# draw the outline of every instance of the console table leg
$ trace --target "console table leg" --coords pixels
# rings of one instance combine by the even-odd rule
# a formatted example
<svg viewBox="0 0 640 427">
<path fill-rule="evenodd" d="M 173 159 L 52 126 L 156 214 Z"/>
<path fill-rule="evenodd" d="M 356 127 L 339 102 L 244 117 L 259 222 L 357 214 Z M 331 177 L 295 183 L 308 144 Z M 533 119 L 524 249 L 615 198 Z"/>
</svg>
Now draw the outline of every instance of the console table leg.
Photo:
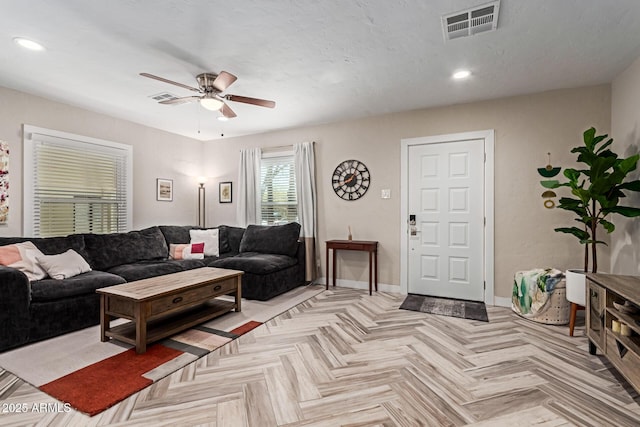
<svg viewBox="0 0 640 427">
<path fill-rule="evenodd" d="M 378 257 L 377 248 L 376 251 L 374 253 L 374 264 L 375 284 L 375 290 L 377 293 L 378 289 Z"/>
<path fill-rule="evenodd" d="M 333 263 L 333 285 L 335 288 L 336 284 L 336 250 L 334 247 L 333 251 L 333 255 L 332 257 Z"/>
<path fill-rule="evenodd" d="M 326 274 L 325 278 L 326 286 L 326 290 L 330 289 L 329 288 L 329 282 L 330 278 L 329 274 L 330 270 L 330 264 L 329 253 L 330 251 L 328 246 L 327 244 L 326 250 L 326 254 L 325 258 L 326 262 Z"/>
<path fill-rule="evenodd" d="M 596 355 L 596 351 L 597 349 L 594 343 L 590 340 L 588 341 L 589 347 L 589 354 L 594 355 Z"/>
<path fill-rule="evenodd" d="M 371 296 L 372 294 L 372 253 L 373 252 L 369 251 L 369 292 Z"/>
</svg>

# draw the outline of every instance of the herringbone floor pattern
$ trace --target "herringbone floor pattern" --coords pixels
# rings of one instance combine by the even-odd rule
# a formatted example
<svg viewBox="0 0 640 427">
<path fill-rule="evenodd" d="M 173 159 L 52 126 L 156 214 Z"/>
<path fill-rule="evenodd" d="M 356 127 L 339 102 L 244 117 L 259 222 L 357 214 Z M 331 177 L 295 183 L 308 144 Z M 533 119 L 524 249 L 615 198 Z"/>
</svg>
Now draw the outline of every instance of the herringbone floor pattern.
<svg viewBox="0 0 640 427">
<path fill-rule="evenodd" d="M 365 291 L 337 288 L 315 297 L 93 418 L 73 411 L 68 413 L 0 413 L 0 425 L 121 426 L 346 426 L 636 426 L 640 425 L 640 400 L 630 387 L 620 380 L 600 357 L 589 355 L 583 327 L 577 331 L 577 337 L 569 338 L 567 328 L 542 325 L 521 319 L 505 308 L 488 307 L 490 323 L 398 310 L 404 296 L 380 292 L 370 297 Z M 0 403 L 3 409 L 12 403 L 46 403 L 54 400 L 4 371 L 0 377 Z"/>
</svg>

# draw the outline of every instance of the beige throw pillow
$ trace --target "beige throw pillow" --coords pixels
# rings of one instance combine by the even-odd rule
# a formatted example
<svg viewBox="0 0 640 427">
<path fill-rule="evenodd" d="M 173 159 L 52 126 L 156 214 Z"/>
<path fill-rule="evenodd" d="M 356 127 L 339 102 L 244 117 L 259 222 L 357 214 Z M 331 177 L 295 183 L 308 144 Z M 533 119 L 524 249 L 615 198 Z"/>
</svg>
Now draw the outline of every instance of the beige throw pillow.
<svg viewBox="0 0 640 427">
<path fill-rule="evenodd" d="M 19 243 L 4 246 L 0 246 L 0 265 L 14 268 L 24 273 L 30 281 L 35 281 L 40 280 L 46 277 L 46 273 L 38 263 L 37 258 L 44 255 L 31 241 Z"/>
<path fill-rule="evenodd" d="M 89 265 L 80 254 L 73 250 L 70 249 L 63 253 L 55 255 L 43 255 L 37 257 L 38 262 L 51 278 L 60 280 L 72 277 L 92 270 Z"/>
</svg>

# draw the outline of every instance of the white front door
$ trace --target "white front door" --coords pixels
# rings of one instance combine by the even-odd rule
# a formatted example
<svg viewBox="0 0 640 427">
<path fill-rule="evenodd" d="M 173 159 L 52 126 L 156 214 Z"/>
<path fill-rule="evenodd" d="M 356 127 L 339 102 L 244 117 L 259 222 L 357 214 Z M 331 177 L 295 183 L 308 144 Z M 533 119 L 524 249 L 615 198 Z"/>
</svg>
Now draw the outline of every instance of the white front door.
<svg viewBox="0 0 640 427">
<path fill-rule="evenodd" d="M 415 226 L 410 224 L 408 242 L 408 292 L 418 294 L 478 301 L 484 301 L 484 168 L 485 160 L 484 140 L 466 140 L 460 141 L 414 145 L 408 146 L 408 213 L 411 219 L 415 219 Z"/>
</svg>

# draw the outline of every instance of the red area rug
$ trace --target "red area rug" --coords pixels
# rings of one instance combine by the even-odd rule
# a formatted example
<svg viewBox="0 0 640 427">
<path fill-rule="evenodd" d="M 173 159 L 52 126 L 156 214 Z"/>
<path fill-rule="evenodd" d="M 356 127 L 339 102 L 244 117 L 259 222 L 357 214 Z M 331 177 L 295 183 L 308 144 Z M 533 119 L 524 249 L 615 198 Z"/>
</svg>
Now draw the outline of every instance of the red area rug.
<svg viewBox="0 0 640 427">
<path fill-rule="evenodd" d="M 41 386 L 40 390 L 62 401 L 69 403 L 73 407 L 92 416 L 110 407 L 134 393 L 150 385 L 153 381 L 142 376 L 145 373 L 173 359 L 183 353 L 183 352 L 157 344 L 148 348 L 147 352 L 139 355 L 132 349 L 89 366 Z"/>
<path fill-rule="evenodd" d="M 163 342 L 150 346 L 144 354 L 137 355 L 134 348 L 85 367 L 43 385 L 39 389 L 57 399 L 70 404 L 74 408 L 92 416 L 97 414 L 152 384 L 154 380 L 147 377 L 146 374 L 181 355 L 187 353 L 191 355 L 178 364 L 163 372 L 160 377 L 168 375 L 172 372 L 201 357 L 261 325 L 262 322 L 250 321 L 229 332 L 203 327 L 197 327 L 178 334 Z"/>
<path fill-rule="evenodd" d="M 262 324 L 261 322 L 254 321 L 250 321 L 230 331 L 231 333 L 239 336 L 249 332 Z"/>
</svg>

